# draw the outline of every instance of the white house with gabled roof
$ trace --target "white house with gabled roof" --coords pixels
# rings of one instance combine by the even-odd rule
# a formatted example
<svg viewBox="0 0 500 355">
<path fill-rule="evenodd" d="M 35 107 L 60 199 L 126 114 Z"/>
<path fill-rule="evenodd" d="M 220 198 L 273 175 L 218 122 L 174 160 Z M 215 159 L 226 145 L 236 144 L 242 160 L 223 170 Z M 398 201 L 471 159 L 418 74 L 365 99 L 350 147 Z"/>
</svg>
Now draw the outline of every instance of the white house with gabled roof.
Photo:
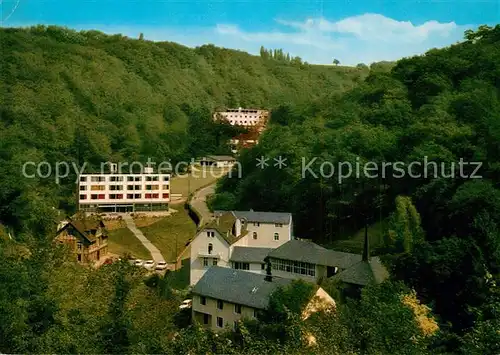
<svg viewBox="0 0 500 355">
<path fill-rule="evenodd" d="M 243 211 L 215 211 L 213 220 L 198 231 L 190 244 L 190 284 L 194 285 L 203 275 L 209 267 L 214 265 L 259 273 L 264 273 L 264 258 L 272 250 L 279 247 L 292 239 L 293 222 L 291 213 Z"/>
</svg>

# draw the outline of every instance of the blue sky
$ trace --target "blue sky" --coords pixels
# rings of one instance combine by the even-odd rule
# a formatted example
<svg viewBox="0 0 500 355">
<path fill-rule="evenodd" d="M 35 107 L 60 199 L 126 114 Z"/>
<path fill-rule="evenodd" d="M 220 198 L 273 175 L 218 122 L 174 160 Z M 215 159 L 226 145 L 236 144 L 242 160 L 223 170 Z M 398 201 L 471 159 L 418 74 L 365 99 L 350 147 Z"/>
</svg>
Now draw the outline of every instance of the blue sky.
<svg viewBox="0 0 500 355">
<path fill-rule="evenodd" d="M 345 0 L 247 0 L 243 1 L 185 0 L 176 1 L 170 0 L 1 0 L 3 26 L 24 26 L 36 24 L 55 24 L 77 29 L 98 29 L 107 33 L 119 33 L 136 38 L 142 31 L 146 39 L 175 41 L 189 46 L 195 46 L 210 43 L 220 46 L 248 51 L 257 54 L 261 44 L 268 48 L 281 48 L 311 63 L 330 64 L 335 57 L 347 65 L 384 60 L 393 60 L 406 56 L 423 53 L 430 48 L 447 46 L 462 39 L 464 30 L 483 24 L 495 25 L 500 22 L 500 0 L 437 0 L 431 1 L 417 0 L 367 1 Z"/>
</svg>

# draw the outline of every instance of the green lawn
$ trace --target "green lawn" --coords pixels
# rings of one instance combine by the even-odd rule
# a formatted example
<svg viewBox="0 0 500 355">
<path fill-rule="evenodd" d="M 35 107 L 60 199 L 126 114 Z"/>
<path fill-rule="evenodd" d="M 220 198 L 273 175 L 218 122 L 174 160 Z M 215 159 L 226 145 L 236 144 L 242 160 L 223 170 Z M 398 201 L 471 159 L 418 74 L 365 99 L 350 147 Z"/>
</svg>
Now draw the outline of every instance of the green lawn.
<svg viewBox="0 0 500 355">
<path fill-rule="evenodd" d="M 149 252 L 128 228 L 120 228 L 109 231 L 108 244 L 109 252 L 122 256 L 129 253 L 135 258 L 144 259 L 151 259 L 151 256 Z"/>
<path fill-rule="evenodd" d="M 194 167 L 191 175 L 173 176 L 171 184 L 171 194 L 182 194 L 183 197 L 188 197 L 189 191 L 192 193 L 197 190 L 201 188 L 209 185 L 213 183 L 218 179 L 225 173 L 229 171 L 227 168 L 210 168 L 204 171 L 199 167 Z"/>
<path fill-rule="evenodd" d="M 179 204 L 175 205 L 171 205 L 171 208 L 178 210 L 170 216 L 163 218 L 156 222 L 147 226 L 139 228 L 143 233 L 147 239 L 151 241 L 160 251 L 167 262 L 176 260 L 178 254 L 185 248 L 185 244 L 192 238 L 193 238 L 196 232 L 196 226 L 185 210 L 183 204 Z"/>
<path fill-rule="evenodd" d="M 331 248 L 337 250 L 348 252 L 361 254 L 363 250 L 364 240 L 364 227 L 354 234 L 351 238 L 347 239 L 339 240 L 332 243 Z M 387 226 L 387 221 L 381 221 L 373 224 L 368 227 L 368 232 L 370 247 L 371 251 L 383 245 L 383 240 Z"/>
<path fill-rule="evenodd" d="M 171 287 L 177 290 L 182 290 L 186 289 L 189 285 L 190 277 L 190 259 L 183 259 L 180 269 L 171 272 L 166 275 L 169 281 Z"/>
</svg>

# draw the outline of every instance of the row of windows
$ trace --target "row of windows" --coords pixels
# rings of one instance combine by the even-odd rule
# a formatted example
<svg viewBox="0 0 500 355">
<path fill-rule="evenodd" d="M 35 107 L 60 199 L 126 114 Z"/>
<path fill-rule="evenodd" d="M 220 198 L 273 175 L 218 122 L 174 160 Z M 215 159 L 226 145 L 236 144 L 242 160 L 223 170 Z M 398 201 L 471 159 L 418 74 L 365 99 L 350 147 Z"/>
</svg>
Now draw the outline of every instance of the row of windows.
<svg viewBox="0 0 500 355">
<path fill-rule="evenodd" d="M 105 194 L 91 194 L 89 199 L 93 200 L 106 199 Z M 142 194 L 126 194 L 126 199 L 142 199 Z M 147 199 L 153 199 L 160 198 L 160 194 L 156 193 L 155 194 L 151 194 L 147 193 L 144 198 Z M 124 194 L 109 194 L 108 200 L 109 199 L 123 199 Z M 81 194 L 79 196 L 80 200 L 86 200 L 88 196 L 89 195 Z M 163 199 L 165 199 L 169 198 L 169 193 L 165 193 L 161 195 Z"/>
<path fill-rule="evenodd" d="M 234 269 L 245 270 L 250 270 L 250 264 L 245 262 L 233 262 L 232 264 L 232 268 Z M 265 270 L 265 263 L 262 263 L 261 266 L 261 270 Z"/>
<path fill-rule="evenodd" d="M 272 259 L 271 262 L 272 269 L 282 271 L 303 275 L 315 276 L 315 265 L 310 263 L 293 261 L 287 260 L 276 259 Z"/>
<path fill-rule="evenodd" d="M 229 303 L 225 305 L 230 305 L 233 307 L 235 315 L 236 314 L 241 314 L 242 312 L 242 305 L 238 304 Z M 224 301 L 220 300 L 216 300 L 218 310 L 223 310 L 224 308 Z M 199 296 L 200 305 L 207 305 L 207 298 L 204 296 Z M 256 311 L 254 308 L 254 317 L 256 317 Z"/>
<path fill-rule="evenodd" d="M 91 176 L 90 179 L 91 182 L 102 182 L 106 181 L 106 176 Z M 120 182 L 125 181 L 125 176 L 110 176 L 109 179 L 110 182 Z M 142 176 L 127 176 L 126 181 L 130 182 L 134 182 L 142 181 Z M 160 177 L 158 176 L 145 176 L 145 181 L 160 181 Z M 80 176 L 80 181 L 82 182 L 86 182 L 87 180 L 87 176 Z M 169 181 L 169 176 L 164 176 L 162 181 Z"/>
<path fill-rule="evenodd" d="M 217 317 L 216 319 L 216 323 L 217 327 L 222 328 L 224 327 L 224 321 L 222 317 Z M 210 319 L 208 314 L 204 314 L 203 321 L 205 325 L 208 325 L 209 323 L 209 319 Z M 236 330 L 237 325 L 237 321 L 235 321 L 234 324 L 234 329 Z"/>
<path fill-rule="evenodd" d="M 212 259 L 212 265 L 217 266 L 218 260 L 217 258 L 209 258 L 205 257 L 207 258 L 203 258 L 203 265 L 204 267 L 208 267 L 209 265 L 209 260 Z"/>
<path fill-rule="evenodd" d="M 253 222 L 253 226 L 261 227 L 260 226 L 260 222 Z M 275 227 L 283 227 L 283 224 L 281 223 L 275 223 Z"/>
<path fill-rule="evenodd" d="M 142 186 L 140 185 L 109 185 L 109 190 L 114 191 L 118 191 L 125 190 L 125 186 L 126 186 L 126 190 L 142 190 Z M 106 186 L 104 185 L 91 185 L 90 188 L 91 191 L 102 191 L 106 190 Z M 160 189 L 160 185 L 145 185 L 145 190 L 158 190 Z M 83 185 L 82 184 L 79 188 L 80 191 L 85 191 L 87 190 L 87 186 Z M 162 190 L 169 190 L 169 185 L 162 185 Z"/>
<path fill-rule="evenodd" d="M 207 237 L 215 238 L 215 233 L 212 231 L 207 231 Z M 258 235 L 257 232 L 253 232 L 253 234 L 252 235 L 254 240 L 256 240 L 258 239 Z M 279 240 L 279 233 L 274 233 L 274 240 L 277 241 Z"/>
<path fill-rule="evenodd" d="M 247 270 L 251 269 L 249 267 L 249 263 L 241 262 L 234 262 L 233 264 L 233 268 L 236 269 Z"/>
<path fill-rule="evenodd" d="M 228 109 L 224 112 L 234 112 L 251 113 L 257 113 L 260 111 L 253 109 Z"/>
<path fill-rule="evenodd" d="M 243 125 L 247 125 L 247 121 L 246 120 L 244 121 L 243 122 L 230 120 L 230 124 Z M 257 122 L 250 121 L 249 120 L 248 125 L 257 125 Z"/>
</svg>

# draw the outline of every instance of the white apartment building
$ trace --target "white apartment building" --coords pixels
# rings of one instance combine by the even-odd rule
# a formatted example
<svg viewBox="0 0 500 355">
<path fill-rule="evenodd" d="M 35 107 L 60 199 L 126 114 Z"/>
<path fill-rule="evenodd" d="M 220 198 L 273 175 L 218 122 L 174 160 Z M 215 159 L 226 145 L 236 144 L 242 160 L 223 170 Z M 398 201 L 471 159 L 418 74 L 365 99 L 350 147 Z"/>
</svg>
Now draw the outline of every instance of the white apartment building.
<svg viewBox="0 0 500 355">
<path fill-rule="evenodd" d="M 215 120 L 222 118 L 228 121 L 232 125 L 242 126 L 247 127 L 257 127 L 261 125 L 265 127 L 269 113 L 267 110 L 251 109 L 245 109 L 241 107 L 237 109 L 228 109 L 225 111 L 216 112 L 214 115 Z"/>
<path fill-rule="evenodd" d="M 82 174 L 79 176 L 78 193 L 78 200 L 79 210 L 93 212 L 127 212 L 168 210 L 168 205 L 170 201 L 170 174 L 155 174 L 151 172 L 140 174 Z"/>
<path fill-rule="evenodd" d="M 215 211 L 215 219 L 200 230 L 190 243 L 190 284 L 195 285 L 209 268 L 214 265 L 257 273 L 265 273 L 264 258 L 272 250 L 279 247 L 292 239 L 293 226 L 291 213 L 243 211 Z"/>
</svg>

